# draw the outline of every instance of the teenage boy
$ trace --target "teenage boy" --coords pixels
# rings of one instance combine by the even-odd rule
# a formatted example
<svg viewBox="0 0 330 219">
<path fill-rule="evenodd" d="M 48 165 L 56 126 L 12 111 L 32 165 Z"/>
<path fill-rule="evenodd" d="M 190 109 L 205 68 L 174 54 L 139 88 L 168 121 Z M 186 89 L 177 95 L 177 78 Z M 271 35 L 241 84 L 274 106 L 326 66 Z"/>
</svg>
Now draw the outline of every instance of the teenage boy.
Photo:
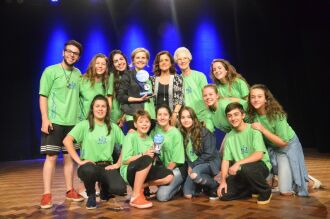
<svg viewBox="0 0 330 219">
<path fill-rule="evenodd" d="M 39 93 L 40 97 L 40 108 L 42 119 L 42 125 L 41 129 L 42 133 L 41 140 L 41 154 L 45 154 L 46 158 L 44 163 L 43 170 L 44 191 L 41 202 L 40 207 L 45 209 L 52 207 L 51 185 L 53 176 L 55 172 L 56 162 L 59 153 L 62 149 L 64 164 L 64 172 L 66 188 L 66 199 L 74 201 L 82 201 L 85 199 L 77 193 L 73 188 L 73 182 L 74 164 L 71 157 L 68 154 L 62 142 L 65 137 L 77 122 L 79 98 L 79 82 L 81 74 L 79 70 L 73 66 L 79 60 L 82 50 L 82 45 L 73 39 L 65 43 L 63 53 L 63 59 L 60 63 L 47 67 L 43 73 L 40 82 L 40 89 Z"/>
<path fill-rule="evenodd" d="M 217 191 L 220 199 L 225 201 L 245 198 L 250 197 L 253 193 L 258 199 L 257 204 L 269 204 L 271 197 L 271 187 L 266 183 L 266 178 L 269 174 L 271 167 L 269 158 L 262 136 L 260 132 L 252 128 L 250 124 L 244 122 L 245 115 L 243 107 L 240 103 L 235 102 L 228 105 L 225 110 L 227 118 L 233 129 L 226 135 L 226 139 L 224 145 L 224 154 L 221 166 L 221 181 Z"/>
</svg>

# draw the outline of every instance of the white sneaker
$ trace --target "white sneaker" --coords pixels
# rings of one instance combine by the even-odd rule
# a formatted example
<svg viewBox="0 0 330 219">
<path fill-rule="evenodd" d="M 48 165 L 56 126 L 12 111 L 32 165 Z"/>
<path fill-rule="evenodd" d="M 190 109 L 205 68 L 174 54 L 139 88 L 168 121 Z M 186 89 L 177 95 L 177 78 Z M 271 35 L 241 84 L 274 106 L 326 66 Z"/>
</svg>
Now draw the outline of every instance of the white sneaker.
<svg viewBox="0 0 330 219">
<path fill-rule="evenodd" d="M 308 175 L 308 178 L 313 181 L 313 187 L 311 188 L 315 189 L 319 189 L 322 185 L 321 181 L 319 181 L 319 180 L 315 178 L 310 175 Z"/>
<path fill-rule="evenodd" d="M 85 191 L 79 192 L 80 195 L 86 199 L 88 199 L 88 197 L 86 191 L 87 190 L 83 190 Z"/>
</svg>

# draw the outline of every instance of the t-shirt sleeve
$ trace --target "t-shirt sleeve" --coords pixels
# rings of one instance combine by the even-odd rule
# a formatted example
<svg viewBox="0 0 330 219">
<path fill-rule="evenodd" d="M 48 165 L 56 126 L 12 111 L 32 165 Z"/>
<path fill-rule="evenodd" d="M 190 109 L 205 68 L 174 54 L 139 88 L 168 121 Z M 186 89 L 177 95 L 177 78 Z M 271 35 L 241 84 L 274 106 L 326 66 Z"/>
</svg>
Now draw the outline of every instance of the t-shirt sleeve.
<svg viewBox="0 0 330 219">
<path fill-rule="evenodd" d="M 292 129 L 289 125 L 285 116 L 281 116 L 283 117 L 278 117 L 277 121 L 276 119 L 275 130 L 275 134 L 279 137 L 284 141 L 287 142 L 291 140 L 292 136 Z"/>
<path fill-rule="evenodd" d="M 68 135 L 72 136 L 76 141 L 77 143 L 81 143 L 84 139 L 83 140 L 84 136 L 86 129 L 85 131 L 86 127 L 88 131 L 88 127 L 85 125 L 89 123 L 87 121 L 83 121 L 79 123 L 78 123 L 69 133 Z"/>
<path fill-rule="evenodd" d="M 223 160 L 233 160 L 233 158 L 230 148 L 230 139 L 226 134 L 227 138 L 226 136 L 226 141 L 224 143 L 224 149 Z"/>
<path fill-rule="evenodd" d="M 133 146 L 132 148 L 133 141 L 132 136 L 133 138 L 132 134 L 127 134 L 124 138 L 122 148 L 122 163 L 126 162 L 132 155 L 133 157 Z"/>
<path fill-rule="evenodd" d="M 39 93 L 40 95 L 48 97 L 52 87 L 53 81 L 52 77 L 52 73 L 49 67 L 47 68 L 46 68 L 42 74 L 40 81 L 40 86 Z"/>
<path fill-rule="evenodd" d="M 183 164 L 185 160 L 185 153 L 183 143 L 183 138 L 180 132 L 178 131 L 177 131 L 175 136 L 172 141 L 172 145 L 174 146 L 172 153 L 171 160 L 171 162 L 174 162 L 178 164 Z"/>
<path fill-rule="evenodd" d="M 113 126 L 115 130 L 116 135 L 115 133 L 116 138 L 115 139 L 115 143 L 121 145 L 123 144 L 124 138 L 125 137 L 121 129 L 115 124 L 113 125 L 115 126 Z"/>
<path fill-rule="evenodd" d="M 239 82 L 239 86 L 241 98 L 247 97 L 249 94 L 249 89 L 248 85 L 244 80 L 240 79 L 237 81 Z"/>
<path fill-rule="evenodd" d="M 253 130 L 253 147 L 255 150 L 256 151 L 260 151 L 265 153 L 267 151 L 266 147 L 264 143 L 263 137 L 261 132 L 257 130 Z"/>
<path fill-rule="evenodd" d="M 200 82 L 200 87 L 202 90 L 204 86 L 208 84 L 207 78 L 206 77 L 204 73 L 201 73 Z"/>
</svg>

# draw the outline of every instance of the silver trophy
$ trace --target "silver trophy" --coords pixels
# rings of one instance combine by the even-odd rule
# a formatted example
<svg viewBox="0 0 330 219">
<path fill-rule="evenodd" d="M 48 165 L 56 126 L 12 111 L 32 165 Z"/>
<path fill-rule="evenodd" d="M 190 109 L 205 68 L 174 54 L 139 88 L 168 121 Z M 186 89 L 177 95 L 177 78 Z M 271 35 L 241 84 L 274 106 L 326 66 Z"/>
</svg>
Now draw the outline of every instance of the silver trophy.
<svg viewBox="0 0 330 219">
<path fill-rule="evenodd" d="M 140 95 L 141 97 L 145 95 L 146 93 L 148 96 L 152 95 L 152 91 L 151 86 L 147 83 L 149 78 L 149 73 L 145 70 L 141 70 L 136 73 L 136 80 L 140 88 Z"/>
</svg>

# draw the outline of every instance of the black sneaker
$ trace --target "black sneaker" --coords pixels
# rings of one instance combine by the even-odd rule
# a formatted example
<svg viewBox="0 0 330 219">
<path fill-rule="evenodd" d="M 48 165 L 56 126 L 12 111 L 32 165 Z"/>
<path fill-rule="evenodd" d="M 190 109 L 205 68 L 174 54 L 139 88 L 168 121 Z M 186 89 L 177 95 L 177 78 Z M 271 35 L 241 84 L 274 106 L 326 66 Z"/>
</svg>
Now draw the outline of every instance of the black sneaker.
<svg viewBox="0 0 330 219">
<path fill-rule="evenodd" d="M 89 195 L 86 203 L 86 209 L 96 209 L 96 196 L 94 195 L 91 195 L 90 197 Z"/>
<path fill-rule="evenodd" d="M 215 189 L 213 189 L 208 192 L 209 200 L 218 200 L 219 198 L 217 194 L 217 188 Z"/>
<path fill-rule="evenodd" d="M 115 197 L 113 195 L 109 194 L 109 192 L 102 190 L 100 192 L 100 200 L 103 201 L 108 201 L 109 199 Z"/>
<path fill-rule="evenodd" d="M 269 191 L 268 191 L 264 194 L 259 194 L 258 201 L 257 199 L 257 204 L 266 205 L 264 204 L 269 204 L 272 196 L 272 192 L 270 188 Z"/>
</svg>

